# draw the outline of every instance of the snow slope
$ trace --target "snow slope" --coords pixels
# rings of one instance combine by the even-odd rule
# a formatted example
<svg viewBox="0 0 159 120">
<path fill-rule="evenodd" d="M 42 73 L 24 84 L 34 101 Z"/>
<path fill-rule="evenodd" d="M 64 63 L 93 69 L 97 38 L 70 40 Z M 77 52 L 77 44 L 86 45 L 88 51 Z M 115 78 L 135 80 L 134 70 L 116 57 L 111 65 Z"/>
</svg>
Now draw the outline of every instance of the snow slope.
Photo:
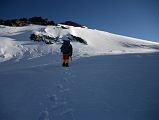
<svg viewBox="0 0 159 120">
<path fill-rule="evenodd" d="M 159 76 L 158 72 L 159 66 L 159 52 L 159 43 L 152 42 L 131 38 L 91 29 L 66 26 L 69 29 L 62 29 L 59 25 L 58 27 L 50 26 L 39 26 L 31 25 L 26 27 L 12 27 L 0 26 L 0 105 L 0 120 L 158 120 L 159 118 L 159 93 Z M 61 67 L 61 58 L 59 49 L 61 45 L 60 42 L 65 34 L 71 34 L 82 38 L 87 41 L 88 45 L 84 45 L 77 42 L 72 42 L 74 50 L 73 61 L 70 62 L 70 68 L 65 68 Z M 59 38 L 59 42 L 51 45 L 47 45 L 43 42 L 35 42 L 29 40 L 29 36 L 33 32 L 40 35 L 46 35 Z"/>
<path fill-rule="evenodd" d="M 55 64 L 52 62 L 53 58 L 52 56 L 47 56 L 26 61 L 15 62 L 11 61 L 5 62 L 0 64 L 0 119 L 3 120 L 158 120 L 159 118 L 159 93 L 158 95 L 159 87 L 159 76 L 158 72 L 159 66 L 159 53 L 154 54 L 150 54 L 112 55 L 91 57 L 87 58 L 82 58 L 75 61 L 71 62 L 71 67 L 67 68 L 61 68 L 60 62 Z"/>
<path fill-rule="evenodd" d="M 136 53 L 158 52 L 159 50 L 159 43 L 142 40 L 123 36 L 117 35 L 110 33 L 86 28 L 82 28 L 70 26 L 63 26 L 68 29 L 64 29 L 60 26 L 62 25 L 56 26 L 45 26 L 29 25 L 31 26 L 21 27 L 14 27 L 0 26 L 0 62 L 5 61 L 10 59 L 14 59 L 19 60 L 23 58 L 30 59 L 38 57 L 49 54 L 53 54 L 55 55 L 59 54 L 59 49 L 61 45 L 61 44 L 57 43 L 52 45 L 45 45 L 44 43 L 40 42 L 41 43 L 31 41 L 29 38 L 32 33 L 34 33 L 40 35 L 46 35 L 52 37 L 56 37 L 60 39 L 62 42 L 62 37 L 69 34 L 79 37 L 85 40 L 88 44 L 89 45 L 84 45 L 76 42 L 72 42 L 74 49 L 74 57 L 76 58 L 84 56 L 93 56 L 97 55 L 114 54 Z"/>
</svg>

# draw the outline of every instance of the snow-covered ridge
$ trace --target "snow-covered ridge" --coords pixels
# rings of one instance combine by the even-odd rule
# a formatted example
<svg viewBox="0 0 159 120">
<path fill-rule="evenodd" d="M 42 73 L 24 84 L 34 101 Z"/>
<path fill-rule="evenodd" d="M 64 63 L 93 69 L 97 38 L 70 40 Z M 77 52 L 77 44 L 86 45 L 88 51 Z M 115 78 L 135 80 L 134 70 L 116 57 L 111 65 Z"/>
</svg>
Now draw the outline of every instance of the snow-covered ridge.
<svg viewBox="0 0 159 120">
<path fill-rule="evenodd" d="M 62 25 L 56 26 L 43 26 L 33 25 L 22 27 L 14 27 L 2 26 L 1 24 L 0 29 L 0 62 L 8 60 L 14 58 L 17 60 L 24 58 L 30 59 L 38 57 L 49 54 L 58 55 L 59 55 L 60 51 L 60 49 L 59 49 L 61 45 L 60 43 L 56 43 L 49 45 L 44 44 L 46 43 L 40 42 L 35 42 L 30 40 L 29 38 L 32 33 L 33 33 L 50 36 L 51 37 L 57 37 L 62 40 L 62 37 L 69 34 L 75 36 L 79 37 L 85 40 L 88 44 L 89 45 L 84 45 L 80 43 L 76 42 L 72 42 L 73 48 L 74 48 L 74 52 L 73 56 L 76 58 L 86 56 L 104 55 L 109 54 L 115 54 L 136 53 L 159 52 L 159 43 L 147 41 L 139 39 L 127 37 L 110 33 L 86 28 L 75 27 L 71 26 L 63 25 L 63 27 L 60 26 Z"/>
</svg>

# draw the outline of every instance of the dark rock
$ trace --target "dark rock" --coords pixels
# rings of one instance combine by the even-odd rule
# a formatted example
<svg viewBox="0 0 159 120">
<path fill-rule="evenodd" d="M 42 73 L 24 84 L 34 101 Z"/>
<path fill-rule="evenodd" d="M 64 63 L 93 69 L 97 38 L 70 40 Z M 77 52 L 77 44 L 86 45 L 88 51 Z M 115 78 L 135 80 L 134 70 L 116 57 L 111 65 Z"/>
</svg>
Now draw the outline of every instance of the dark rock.
<svg viewBox="0 0 159 120">
<path fill-rule="evenodd" d="M 70 21 L 66 21 L 66 22 L 60 24 L 62 24 L 71 26 L 78 27 L 83 27 L 83 25 L 81 25 L 81 24 Z"/>
</svg>

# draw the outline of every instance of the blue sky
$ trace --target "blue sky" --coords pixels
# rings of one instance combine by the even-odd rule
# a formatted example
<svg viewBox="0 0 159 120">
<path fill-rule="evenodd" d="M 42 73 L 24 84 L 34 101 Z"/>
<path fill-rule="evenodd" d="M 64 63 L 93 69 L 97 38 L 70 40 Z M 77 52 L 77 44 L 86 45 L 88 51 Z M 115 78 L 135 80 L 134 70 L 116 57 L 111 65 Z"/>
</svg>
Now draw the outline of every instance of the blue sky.
<svg viewBox="0 0 159 120">
<path fill-rule="evenodd" d="M 74 21 L 81 24 L 88 26 L 90 28 L 106 31 L 114 33 L 142 39 L 154 41 L 159 41 L 159 1 L 157 0 L 91 0 L 36 0 L 0 0 L 1 4 L 0 5 L 0 19 L 8 19 L 24 17 L 41 16 L 47 18 L 56 22 L 62 22 L 68 20 Z"/>
</svg>

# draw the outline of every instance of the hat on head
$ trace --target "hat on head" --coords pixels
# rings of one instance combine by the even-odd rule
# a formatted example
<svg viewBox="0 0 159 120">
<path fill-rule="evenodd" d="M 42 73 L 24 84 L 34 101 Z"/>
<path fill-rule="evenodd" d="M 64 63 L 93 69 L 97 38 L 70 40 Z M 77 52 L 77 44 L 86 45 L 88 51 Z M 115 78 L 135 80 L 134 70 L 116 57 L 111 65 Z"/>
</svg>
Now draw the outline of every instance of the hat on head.
<svg viewBox="0 0 159 120">
<path fill-rule="evenodd" d="M 62 38 L 63 41 L 70 41 L 70 39 L 68 35 L 64 35 Z"/>
</svg>

